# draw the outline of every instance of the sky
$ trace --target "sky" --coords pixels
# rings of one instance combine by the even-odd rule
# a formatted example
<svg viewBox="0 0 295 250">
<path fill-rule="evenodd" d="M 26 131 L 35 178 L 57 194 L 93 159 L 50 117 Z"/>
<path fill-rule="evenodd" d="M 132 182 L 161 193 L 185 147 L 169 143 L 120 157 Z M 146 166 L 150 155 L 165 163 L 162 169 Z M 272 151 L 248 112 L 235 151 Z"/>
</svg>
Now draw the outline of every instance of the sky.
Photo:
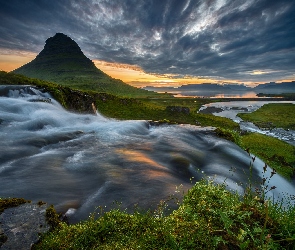
<svg viewBox="0 0 295 250">
<path fill-rule="evenodd" d="M 243 83 L 248 85 L 273 81 L 279 82 L 295 80 L 295 0 L 129 0 L 0 0 L 0 70 L 10 71 L 32 60 L 44 47 L 46 39 L 53 36 L 59 32 L 67 35 L 76 41 L 86 56 L 92 60 L 96 66 L 114 78 L 118 78 L 134 86 L 179 86 L 184 84 L 210 82 L 215 83 Z"/>
</svg>

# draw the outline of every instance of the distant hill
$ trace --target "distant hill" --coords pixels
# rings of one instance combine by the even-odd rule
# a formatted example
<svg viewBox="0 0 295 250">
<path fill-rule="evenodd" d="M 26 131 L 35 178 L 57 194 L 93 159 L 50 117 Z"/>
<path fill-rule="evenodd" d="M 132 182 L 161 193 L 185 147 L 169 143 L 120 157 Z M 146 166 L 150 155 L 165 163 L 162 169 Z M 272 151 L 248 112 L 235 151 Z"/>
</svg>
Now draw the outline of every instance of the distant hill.
<svg viewBox="0 0 295 250">
<path fill-rule="evenodd" d="M 200 95 L 207 96 L 213 95 L 217 93 L 225 93 L 232 94 L 245 92 L 249 91 L 250 92 L 269 94 L 295 93 L 295 81 L 290 82 L 277 83 L 273 82 L 260 84 L 254 88 L 248 87 L 242 84 L 224 84 L 222 85 L 213 83 L 191 84 L 183 85 L 179 87 L 175 88 L 171 87 L 156 87 L 148 86 L 143 89 L 152 91 L 161 92 L 165 92 L 173 94 L 177 93 L 181 93 L 182 95 L 193 96 L 195 95 L 198 96 Z"/>
<path fill-rule="evenodd" d="M 272 82 L 264 84 L 261 84 L 257 86 L 253 89 L 256 93 L 272 94 L 291 93 L 295 93 L 295 81 L 291 81 L 293 82 L 286 82 L 278 83 Z"/>
<path fill-rule="evenodd" d="M 231 90 L 230 88 L 219 84 L 209 83 L 205 83 L 201 84 L 194 84 L 182 85 L 181 87 L 177 88 L 182 91 L 215 91 L 213 92 L 220 91 L 227 91 Z"/>
<path fill-rule="evenodd" d="M 30 77 L 53 82 L 66 86 L 87 90 L 92 90 L 100 92 L 104 92 L 124 96 L 149 96 L 158 95 L 155 93 L 146 91 L 129 85 L 120 80 L 111 77 L 97 68 L 91 60 L 85 56 L 76 42 L 66 35 L 58 32 L 56 35 L 47 39 L 43 50 L 39 53 L 35 59 L 12 72 L 15 73 Z"/>
</svg>

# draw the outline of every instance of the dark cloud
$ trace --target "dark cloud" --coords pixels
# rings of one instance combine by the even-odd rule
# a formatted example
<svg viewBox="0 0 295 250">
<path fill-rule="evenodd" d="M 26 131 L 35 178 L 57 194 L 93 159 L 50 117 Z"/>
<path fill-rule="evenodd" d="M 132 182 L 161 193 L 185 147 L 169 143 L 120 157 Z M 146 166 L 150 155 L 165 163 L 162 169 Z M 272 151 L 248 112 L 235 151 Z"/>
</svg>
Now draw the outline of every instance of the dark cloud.
<svg viewBox="0 0 295 250">
<path fill-rule="evenodd" d="M 186 0 L 182 1 L 176 0 L 92 0 L 86 1 L 48 0 L 10 0 L 1 2 L 0 17 L 0 49 L 25 50 L 38 52 L 43 48 L 45 40 L 57 32 L 63 32 L 76 40 L 86 55 L 92 59 L 96 59 L 122 63 L 136 64 L 142 67 L 146 72 L 160 74 L 173 74 L 221 78 L 253 81 L 282 79 L 294 74 L 295 46 L 295 2 L 288 0 L 251 0 L 247 1 L 239 0 Z M 264 74 L 252 74 L 259 69 Z"/>
</svg>

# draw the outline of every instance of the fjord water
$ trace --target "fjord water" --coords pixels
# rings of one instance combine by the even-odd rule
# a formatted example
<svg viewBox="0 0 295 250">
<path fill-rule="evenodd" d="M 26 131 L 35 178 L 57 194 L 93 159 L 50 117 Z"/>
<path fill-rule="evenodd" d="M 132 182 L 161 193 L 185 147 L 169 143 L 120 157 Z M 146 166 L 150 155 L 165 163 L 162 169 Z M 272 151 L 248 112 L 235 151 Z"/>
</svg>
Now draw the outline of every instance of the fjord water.
<svg viewBox="0 0 295 250">
<path fill-rule="evenodd" d="M 85 219 L 97 206 L 112 207 L 114 201 L 120 202 L 122 208 L 132 209 L 135 204 L 144 209 L 153 208 L 162 200 L 168 199 L 169 195 L 174 194 L 180 185 L 184 191 L 193 185 L 191 180 L 196 181 L 205 176 L 219 183 L 227 182 L 228 188 L 242 193 L 250 175 L 249 168 L 251 157 L 244 151 L 231 142 L 215 137 L 210 128 L 202 128 L 188 125 L 162 126 L 156 127 L 152 126 L 146 121 L 120 121 L 106 118 L 100 115 L 84 115 L 72 113 L 65 110 L 48 93 L 43 93 L 29 86 L 0 86 L 0 197 L 22 197 L 36 202 L 41 200 L 54 205 L 59 212 L 68 212 L 69 220 L 73 222 Z M 272 195 L 276 197 L 286 192 L 294 196 L 295 192 L 294 185 L 275 174 L 271 181 L 278 187 Z M 252 173 L 253 183 L 261 183 L 263 163 L 256 159 Z"/>
</svg>

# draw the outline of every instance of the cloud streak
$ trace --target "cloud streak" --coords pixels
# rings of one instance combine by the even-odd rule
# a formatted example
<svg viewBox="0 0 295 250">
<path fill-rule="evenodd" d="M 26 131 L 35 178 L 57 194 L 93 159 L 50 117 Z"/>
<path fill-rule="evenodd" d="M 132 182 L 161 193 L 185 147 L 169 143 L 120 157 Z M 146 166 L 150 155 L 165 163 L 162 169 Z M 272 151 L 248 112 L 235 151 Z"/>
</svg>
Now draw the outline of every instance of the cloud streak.
<svg viewBox="0 0 295 250">
<path fill-rule="evenodd" d="M 24 50 L 37 53 L 43 48 L 45 40 L 57 32 L 62 32 L 75 39 L 87 56 L 94 60 L 102 60 L 107 62 L 137 65 L 147 72 L 154 74 L 166 74 L 223 79 L 231 79 L 243 81 L 268 81 L 282 79 L 294 76 L 295 54 L 295 2 L 287 0 L 259 0 L 255 1 L 231 0 L 187 0 L 183 1 L 175 0 L 114 0 L 68 1 L 64 0 L 40 1 L 11 0 L 3 2 L 0 12 L 0 50 Z M 252 74 L 259 71 L 265 74 Z"/>
</svg>

